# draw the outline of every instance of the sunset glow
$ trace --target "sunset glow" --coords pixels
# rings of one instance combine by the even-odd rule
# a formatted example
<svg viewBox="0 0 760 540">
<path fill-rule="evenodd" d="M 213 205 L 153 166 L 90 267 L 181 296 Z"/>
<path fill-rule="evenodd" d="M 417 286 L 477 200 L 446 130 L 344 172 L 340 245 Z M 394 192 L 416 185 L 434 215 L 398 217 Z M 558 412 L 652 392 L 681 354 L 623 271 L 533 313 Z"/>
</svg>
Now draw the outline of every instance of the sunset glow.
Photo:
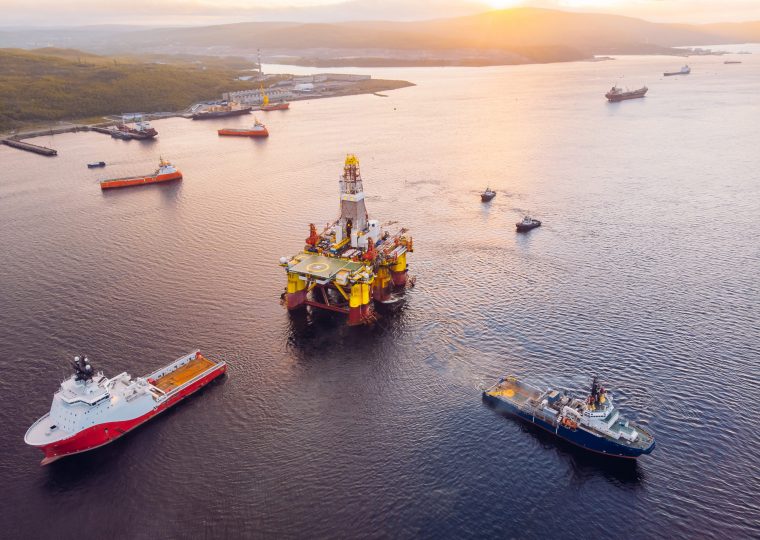
<svg viewBox="0 0 760 540">
<path fill-rule="evenodd" d="M 487 5 L 495 9 L 503 9 L 520 6 L 524 3 L 523 0 L 487 0 Z"/>
<path fill-rule="evenodd" d="M 3 15 L 0 26 L 54 27 L 108 24 L 127 25 L 185 25 L 194 26 L 255 21 L 326 22 L 358 20 L 387 20 L 410 21 L 475 15 L 486 11 L 520 8 L 536 8 L 577 12 L 595 12 L 639 18 L 653 22 L 697 23 L 732 22 L 760 20 L 760 3 L 756 0 L 612 0 L 140 0 L 101 2 L 93 0 L 70 0 L 64 3 L 54 0 L 35 0 L 33 10 L 24 0 L 0 0 L 0 9 Z"/>
</svg>

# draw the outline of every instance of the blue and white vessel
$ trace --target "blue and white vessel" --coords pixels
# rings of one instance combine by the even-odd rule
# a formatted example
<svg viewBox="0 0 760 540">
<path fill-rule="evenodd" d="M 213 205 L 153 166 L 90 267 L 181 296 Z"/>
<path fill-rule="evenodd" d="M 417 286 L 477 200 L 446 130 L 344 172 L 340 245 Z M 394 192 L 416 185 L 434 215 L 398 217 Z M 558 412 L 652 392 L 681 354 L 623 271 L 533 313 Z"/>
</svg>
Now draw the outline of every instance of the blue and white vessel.
<svg viewBox="0 0 760 540">
<path fill-rule="evenodd" d="M 625 419 L 614 405 L 612 394 L 600 386 L 594 376 L 589 395 L 583 400 L 551 388 L 544 391 L 520 381 L 514 377 L 506 377 L 483 392 L 483 400 L 499 409 L 504 410 L 530 423 L 540 427 L 571 443 L 591 451 L 610 456 L 632 458 L 651 453 L 655 446 L 654 435 Z"/>
</svg>

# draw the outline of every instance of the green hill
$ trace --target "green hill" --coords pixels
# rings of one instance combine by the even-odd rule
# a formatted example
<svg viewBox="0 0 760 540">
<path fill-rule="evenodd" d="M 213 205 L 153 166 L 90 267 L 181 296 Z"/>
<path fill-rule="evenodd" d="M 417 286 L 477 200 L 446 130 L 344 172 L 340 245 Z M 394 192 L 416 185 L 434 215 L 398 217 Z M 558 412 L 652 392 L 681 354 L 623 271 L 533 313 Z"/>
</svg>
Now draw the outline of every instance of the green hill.
<svg viewBox="0 0 760 540">
<path fill-rule="evenodd" d="M 198 101 L 217 98 L 225 91 L 253 88 L 256 84 L 236 80 L 241 71 L 227 67 L 191 62 L 175 64 L 145 63 L 135 59 L 110 58 L 68 49 L 44 49 L 33 51 L 0 48 L 0 131 L 6 131 L 30 123 L 87 118 L 123 112 L 142 111 L 172 111 L 181 110 Z"/>
</svg>

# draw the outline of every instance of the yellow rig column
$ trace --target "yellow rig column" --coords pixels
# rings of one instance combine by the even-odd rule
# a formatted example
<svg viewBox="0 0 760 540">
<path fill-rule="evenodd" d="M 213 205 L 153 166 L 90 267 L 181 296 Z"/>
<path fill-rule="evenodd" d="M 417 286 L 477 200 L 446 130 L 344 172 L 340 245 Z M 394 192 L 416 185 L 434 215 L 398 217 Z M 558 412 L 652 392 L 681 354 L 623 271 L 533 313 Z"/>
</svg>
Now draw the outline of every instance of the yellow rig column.
<svg viewBox="0 0 760 540">
<path fill-rule="evenodd" d="M 373 289 L 372 291 L 374 300 L 382 302 L 382 301 L 386 301 L 390 298 L 391 286 L 391 273 L 389 268 L 382 264 L 378 269 L 376 276 L 373 283 Z"/>
<path fill-rule="evenodd" d="M 359 282 L 351 286 L 349 298 L 349 306 L 348 325 L 356 325 L 361 324 L 361 314 L 362 292 L 362 286 Z"/>
<path fill-rule="evenodd" d="M 292 310 L 304 306 L 307 294 L 307 284 L 305 280 L 300 279 L 299 275 L 294 273 L 289 272 L 288 277 L 287 292 L 286 297 L 287 309 Z"/>
<path fill-rule="evenodd" d="M 399 255 L 397 259 L 395 264 L 391 268 L 391 274 L 394 285 L 398 287 L 406 285 L 407 281 L 407 268 L 406 253 L 402 253 L 404 254 Z"/>
<path fill-rule="evenodd" d="M 349 298 L 349 304 L 348 325 L 354 325 L 363 324 L 370 315 L 370 284 L 366 283 L 356 283 L 351 286 Z"/>
</svg>

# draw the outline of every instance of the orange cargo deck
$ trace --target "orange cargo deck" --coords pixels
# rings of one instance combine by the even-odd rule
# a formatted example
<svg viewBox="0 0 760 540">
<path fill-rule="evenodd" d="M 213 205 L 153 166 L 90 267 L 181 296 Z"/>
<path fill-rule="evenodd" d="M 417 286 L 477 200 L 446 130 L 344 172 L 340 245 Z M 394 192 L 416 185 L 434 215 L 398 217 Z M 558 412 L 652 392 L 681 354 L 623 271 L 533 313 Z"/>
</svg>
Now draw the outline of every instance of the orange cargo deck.
<svg viewBox="0 0 760 540">
<path fill-rule="evenodd" d="M 156 380 L 153 385 L 157 387 L 164 392 L 168 392 L 184 384 L 205 371 L 215 366 L 215 363 L 199 354 L 185 365 Z"/>
</svg>

